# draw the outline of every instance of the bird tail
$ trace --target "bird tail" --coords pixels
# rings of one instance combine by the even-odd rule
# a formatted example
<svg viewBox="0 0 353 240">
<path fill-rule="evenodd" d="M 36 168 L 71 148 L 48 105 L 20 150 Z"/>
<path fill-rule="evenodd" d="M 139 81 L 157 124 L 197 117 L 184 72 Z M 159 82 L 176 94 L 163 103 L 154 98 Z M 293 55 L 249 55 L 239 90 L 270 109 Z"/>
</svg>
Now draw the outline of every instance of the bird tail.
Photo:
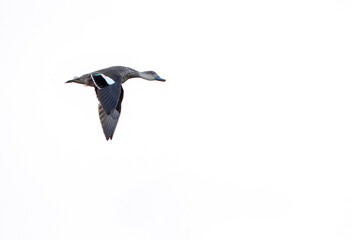
<svg viewBox="0 0 353 240">
<path fill-rule="evenodd" d="M 79 77 L 75 77 L 74 79 L 66 81 L 65 83 L 74 83 L 85 84 L 83 80 L 82 82 L 82 79 Z"/>
<path fill-rule="evenodd" d="M 85 74 L 87 75 L 84 75 L 80 77 L 75 77 L 74 79 L 66 81 L 66 83 L 76 83 L 94 87 L 95 86 L 90 76 L 90 74 Z"/>
</svg>

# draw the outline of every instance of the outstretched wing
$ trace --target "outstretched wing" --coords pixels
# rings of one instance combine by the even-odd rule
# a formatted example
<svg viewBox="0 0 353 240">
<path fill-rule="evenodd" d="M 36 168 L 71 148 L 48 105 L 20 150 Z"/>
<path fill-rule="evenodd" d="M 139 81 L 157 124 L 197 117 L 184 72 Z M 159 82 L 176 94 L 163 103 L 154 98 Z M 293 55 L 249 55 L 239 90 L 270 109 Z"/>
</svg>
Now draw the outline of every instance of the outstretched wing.
<svg viewBox="0 0 353 240">
<path fill-rule="evenodd" d="M 119 119 L 121 111 L 121 105 L 123 98 L 124 92 L 122 87 L 120 87 L 121 89 L 121 93 L 116 108 L 112 110 L 110 114 L 107 114 L 101 104 L 98 105 L 99 115 L 104 134 L 105 134 L 106 140 L 112 139 Z"/>
<path fill-rule="evenodd" d="M 122 81 L 117 80 L 115 81 L 111 78 L 100 73 L 93 73 L 92 72 L 91 77 L 94 83 L 98 99 L 101 103 L 102 107 L 107 114 L 110 115 L 117 106 L 119 102 L 120 97 L 122 90 L 120 83 L 118 83 Z"/>
</svg>

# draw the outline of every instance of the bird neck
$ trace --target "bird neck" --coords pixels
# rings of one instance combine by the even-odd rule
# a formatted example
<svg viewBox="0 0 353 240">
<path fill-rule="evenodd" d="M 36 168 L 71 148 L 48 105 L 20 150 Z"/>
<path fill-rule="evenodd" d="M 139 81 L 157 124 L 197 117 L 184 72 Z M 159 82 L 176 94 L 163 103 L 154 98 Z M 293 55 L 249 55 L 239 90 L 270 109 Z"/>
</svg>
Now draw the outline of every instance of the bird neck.
<svg viewBox="0 0 353 240">
<path fill-rule="evenodd" d="M 145 72 L 139 72 L 139 77 L 144 79 L 147 80 L 153 80 L 153 77 L 149 74 Z"/>
<path fill-rule="evenodd" d="M 139 72 L 135 70 L 130 68 L 126 68 L 127 70 L 124 75 L 123 80 L 122 82 L 124 83 L 126 81 L 131 78 L 133 78 L 140 77 L 140 76 Z"/>
<path fill-rule="evenodd" d="M 152 75 L 147 72 L 140 72 L 130 68 L 126 68 L 125 71 L 122 82 L 123 83 L 129 79 L 132 78 L 142 78 L 146 80 L 154 80 L 154 78 Z"/>
</svg>

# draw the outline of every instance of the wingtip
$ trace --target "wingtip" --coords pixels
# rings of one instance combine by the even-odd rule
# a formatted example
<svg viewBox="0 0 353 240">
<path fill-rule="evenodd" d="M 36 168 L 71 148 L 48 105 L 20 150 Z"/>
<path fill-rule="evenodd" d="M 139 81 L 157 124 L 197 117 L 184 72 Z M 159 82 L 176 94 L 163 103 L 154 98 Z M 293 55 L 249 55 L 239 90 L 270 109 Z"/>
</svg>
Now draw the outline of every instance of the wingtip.
<svg viewBox="0 0 353 240">
<path fill-rule="evenodd" d="M 110 134 L 109 136 L 108 133 L 105 132 L 104 129 L 103 129 L 106 140 L 107 141 L 109 141 L 111 138 Z"/>
<path fill-rule="evenodd" d="M 112 140 L 117 124 L 119 117 L 120 113 L 116 110 L 115 110 L 111 113 L 113 114 L 107 115 L 101 104 L 99 102 L 98 107 L 99 117 L 104 134 L 107 141 Z"/>
</svg>

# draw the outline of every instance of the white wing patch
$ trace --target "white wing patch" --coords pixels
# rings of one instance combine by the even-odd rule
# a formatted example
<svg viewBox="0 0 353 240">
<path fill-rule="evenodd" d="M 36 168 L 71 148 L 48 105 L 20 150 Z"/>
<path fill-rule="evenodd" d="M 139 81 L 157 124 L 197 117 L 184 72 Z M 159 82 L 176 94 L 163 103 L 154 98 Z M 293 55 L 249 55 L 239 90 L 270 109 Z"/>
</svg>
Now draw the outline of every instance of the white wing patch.
<svg viewBox="0 0 353 240">
<path fill-rule="evenodd" d="M 115 81 L 111 78 L 102 74 L 101 73 L 102 76 L 106 81 L 108 85 L 111 85 L 115 83 Z"/>
<path fill-rule="evenodd" d="M 98 87 L 100 89 L 106 87 L 110 85 L 112 85 L 116 82 L 113 79 L 100 73 L 95 73 L 90 75 L 96 87 Z"/>
</svg>

